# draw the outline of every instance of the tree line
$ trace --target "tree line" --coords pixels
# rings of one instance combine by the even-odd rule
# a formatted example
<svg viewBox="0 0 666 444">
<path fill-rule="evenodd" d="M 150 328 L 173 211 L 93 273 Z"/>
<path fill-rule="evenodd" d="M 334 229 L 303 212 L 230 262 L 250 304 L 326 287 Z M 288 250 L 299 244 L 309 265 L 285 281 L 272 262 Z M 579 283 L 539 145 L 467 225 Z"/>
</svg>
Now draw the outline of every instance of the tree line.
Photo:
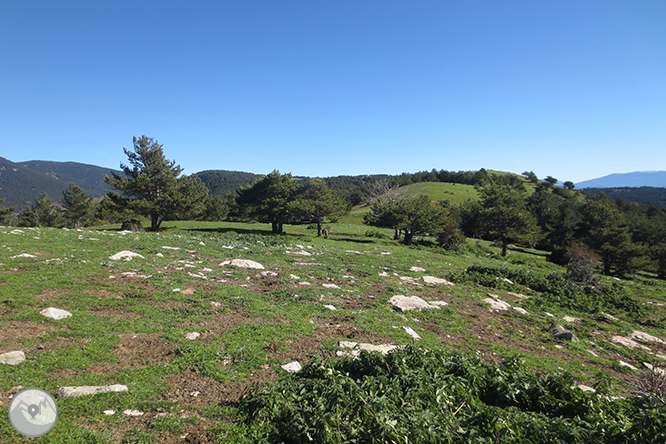
<svg viewBox="0 0 666 444">
<path fill-rule="evenodd" d="M 75 228 L 106 222 L 123 224 L 124 229 L 142 227 L 142 217 L 150 220 L 150 230 L 159 231 L 164 220 L 223 220 L 270 222 L 273 233 L 282 233 L 286 224 L 311 223 L 320 237 L 324 232 L 324 223 L 337 221 L 351 210 L 350 193 L 360 193 L 353 200 L 371 201 L 370 210 L 364 217 L 365 225 L 394 229 L 394 238 L 406 244 L 436 242 L 447 250 L 470 248 L 465 238 L 481 238 L 496 242 L 505 257 L 512 245 L 534 247 L 550 252 L 550 260 L 559 263 L 587 264 L 587 268 L 598 265 L 606 275 L 625 275 L 647 270 L 666 280 L 666 211 L 661 208 L 612 199 L 604 195 L 589 196 L 574 190 L 572 182 L 565 182 L 563 187 L 557 186 L 557 179 L 549 176 L 541 181 L 531 172 L 522 173 L 525 177 L 491 174 L 484 169 L 474 172 L 457 172 L 435 171 L 399 176 L 339 176 L 329 184 L 323 179 L 297 180 L 290 175 L 275 171 L 233 193 L 214 196 L 196 175 L 181 176 L 182 168 L 166 158 L 161 145 L 151 138 L 144 136 L 133 140 L 135 150 L 124 149 L 130 164 L 121 164 L 122 175 L 113 174 L 104 178 L 115 190 L 96 203 L 73 183 L 63 194 L 62 207 L 58 207 L 44 193 L 33 206 L 14 216 L 11 208 L 0 207 L 0 219 L 21 226 L 69 226 Z M 406 198 L 397 191 L 403 185 L 417 181 L 431 181 L 435 179 L 475 185 L 480 197 L 452 207 L 447 201 L 433 202 L 425 196 Z M 524 185 L 531 182 L 534 190 L 531 194 Z M 583 266 L 577 273 L 583 277 L 586 271 Z"/>
</svg>

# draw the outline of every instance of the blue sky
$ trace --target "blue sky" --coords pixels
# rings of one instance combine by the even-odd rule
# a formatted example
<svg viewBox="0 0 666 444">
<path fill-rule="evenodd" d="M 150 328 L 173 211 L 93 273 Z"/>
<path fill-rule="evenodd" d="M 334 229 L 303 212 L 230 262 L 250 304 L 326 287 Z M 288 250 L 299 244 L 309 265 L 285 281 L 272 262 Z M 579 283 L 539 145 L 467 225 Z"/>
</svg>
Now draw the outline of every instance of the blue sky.
<svg viewBox="0 0 666 444">
<path fill-rule="evenodd" d="M 188 174 L 212 168 L 267 173 L 275 169 L 296 175 L 323 176 L 413 172 L 432 169 L 461 170 L 494 169 L 519 173 L 528 170 L 576 182 L 613 173 L 666 169 L 666 2 L 659 0 L 627 1 L 496 1 L 392 1 L 388 0 L 324 1 L 18 1 L 0 0 L 0 155 L 13 161 L 40 160 L 74 161 L 115 168 L 128 160 L 121 149 L 132 147 L 132 137 L 145 134 L 163 144 L 166 157 L 177 161 Z"/>
</svg>

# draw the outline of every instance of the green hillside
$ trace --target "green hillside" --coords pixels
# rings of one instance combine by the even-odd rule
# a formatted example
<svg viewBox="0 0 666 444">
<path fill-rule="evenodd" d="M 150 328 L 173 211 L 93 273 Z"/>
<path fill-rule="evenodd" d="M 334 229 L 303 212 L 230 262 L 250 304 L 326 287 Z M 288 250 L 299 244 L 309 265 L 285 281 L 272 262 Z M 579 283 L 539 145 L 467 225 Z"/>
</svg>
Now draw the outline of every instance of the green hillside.
<svg viewBox="0 0 666 444">
<path fill-rule="evenodd" d="M 264 176 L 262 175 L 237 171 L 215 170 L 207 170 L 196 173 L 199 178 L 206 186 L 209 190 L 211 195 L 217 195 L 221 196 L 230 192 L 234 192 L 242 186 L 251 184 Z"/>
</svg>

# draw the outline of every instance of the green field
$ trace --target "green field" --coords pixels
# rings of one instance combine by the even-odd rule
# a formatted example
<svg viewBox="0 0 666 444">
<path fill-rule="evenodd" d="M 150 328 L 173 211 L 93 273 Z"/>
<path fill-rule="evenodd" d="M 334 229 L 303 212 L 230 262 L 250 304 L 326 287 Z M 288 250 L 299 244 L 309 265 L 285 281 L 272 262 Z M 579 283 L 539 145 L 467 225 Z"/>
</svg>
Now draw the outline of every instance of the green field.
<svg viewBox="0 0 666 444">
<path fill-rule="evenodd" d="M 405 247 L 391 240 L 365 237 L 366 226 L 348 223 L 332 224 L 331 238 L 322 239 L 305 226 L 285 226 L 285 235 L 272 235 L 268 224 L 167 222 L 162 233 L 121 233 L 116 226 L 82 230 L 0 228 L 0 353 L 21 350 L 28 360 L 15 366 L 0 364 L 0 434 L 4 443 L 34 442 L 16 433 L 6 419 L 10 396 L 20 387 L 39 387 L 54 394 L 63 386 L 125 384 L 130 391 L 58 400 L 59 420 L 54 430 L 37 442 L 61 443 L 90 442 L 260 442 L 262 430 L 258 423 L 248 424 L 240 403 L 253 391 L 289 377 L 280 365 L 335 359 L 341 340 L 375 344 L 416 345 L 426 349 L 466 353 L 492 363 L 517 354 L 530 372 L 549 374 L 568 372 L 576 384 L 596 385 L 599 381 L 614 380 L 612 396 L 627 396 L 637 372 L 621 364 L 620 360 L 641 370 L 661 345 L 635 350 L 612 341 L 615 336 L 627 337 L 637 330 L 665 338 L 666 284 L 646 275 L 625 282 L 603 277 L 604 284 L 624 290 L 606 299 L 566 301 L 541 290 L 547 276 L 564 270 L 546 261 L 544 251 L 512 249 L 506 259 L 489 243 L 469 239 L 470 248 L 457 254 L 426 246 Z M 446 301 L 448 306 L 426 311 L 399 312 L 387 302 L 394 295 L 414 295 L 428 301 Z M 472 187 L 447 184 L 418 184 L 408 190 L 439 198 L 473 196 Z M 73 317 L 54 322 L 38 313 L 49 306 L 70 311 Z M 551 334 L 559 323 L 581 339 L 576 343 L 555 339 Z M 244 258 L 261 263 L 265 270 L 236 268 L 221 262 Z M 485 300 L 490 295 L 524 310 L 494 311 Z M 424 274 L 451 280 L 456 286 L 424 284 Z M 128 261 L 108 258 L 124 249 L 143 255 Z M 450 408 L 461 416 L 474 414 L 470 404 Z M 423 339 L 414 340 L 403 327 L 409 327 Z M 124 410 L 139 410 L 142 416 L 125 416 Z M 187 340 L 186 333 L 201 333 L 197 340 Z"/>
</svg>

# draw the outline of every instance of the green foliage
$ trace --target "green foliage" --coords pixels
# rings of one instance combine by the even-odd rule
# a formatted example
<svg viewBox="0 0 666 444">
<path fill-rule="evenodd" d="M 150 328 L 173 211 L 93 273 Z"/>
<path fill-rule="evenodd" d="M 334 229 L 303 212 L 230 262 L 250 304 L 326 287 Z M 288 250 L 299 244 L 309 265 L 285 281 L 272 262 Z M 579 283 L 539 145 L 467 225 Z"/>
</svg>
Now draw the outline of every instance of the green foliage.
<svg viewBox="0 0 666 444">
<path fill-rule="evenodd" d="M 240 206 L 248 209 L 248 214 L 259 221 L 271 223 L 273 233 L 282 233 L 284 224 L 293 220 L 293 202 L 300 189 L 298 184 L 289 173 L 282 175 L 275 169 L 273 172 L 249 186 L 241 188 L 238 193 L 237 202 Z"/>
<path fill-rule="evenodd" d="M 183 169 L 172 161 L 166 159 L 163 153 L 162 145 L 144 135 L 140 138 L 133 137 L 134 153 L 124 147 L 124 152 L 128 156 L 131 167 L 121 164 L 124 175 L 114 174 L 103 179 L 114 188 L 123 192 L 122 196 L 116 192 L 109 195 L 116 205 L 137 214 L 150 217 L 152 231 L 158 231 L 163 220 L 186 219 L 191 218 L 203 211 L 208 191 L 196 175 L 178 177 Z"/>
<path fill-rule="evenodd" d="M 325 181 L 321 179 L 311 179 L 300 191 L 295 197 L 293 201 L 289 203 L 289 212 L 302 221 L 313 222 L 317 225 L 317 235 L 322 236 L 322 225 L 325 220 L 337 220 L 349 213 L 350 208 L 342 198 L 328 188 Z"/>
<path fill-rule="evenodd" d="M 64 217 L 68 225 L 75 228 L 80 228 L 87 225 L 91 220 L 93 212 L 93 201 L 85 194 L 81 188 L 73 183 L 70 183 L 68 188 L 63 194 Z"/>
<path fill-rule="evenodd" d="M 481 231 L 490 239 L 500 242 L 502 249 L 502 256 L 506 256 L 508 244 L 512 242 L 524 241 L 531 243 L 535 241 L 538 231 L 536 221 L 527 208 L 525 202 L 526 193 L 522 184 L 518 182 L 502 180 L 493 177 L 478 187 L 481 198 L 481 208 L 478 214 L 478 221 Z"/>
<path fill-rule="evenodd" d="M 25 208 L 21 213 L 19 217 L 19 226 L 34 227 L 60 227 L 64 224 L 62 210 L 55 205 L 53 200 L 49 199 L 46 193 L 42 193 L 34 206 Z"/>
<path fill-rule="evenodd" d="M 479 358 L 461 354 L 408 347 L 385 355 L 363 352 L 359 359 L 345 358 L 333 361 L 314 360 L 298 373 L 287 377 L 261 392 L 256 392 L 244 402 L 243 407 L 248 417 L 248 425 L 263 424 L 265 442 L 370 443 L 399 443 L 406 442 L 435 443 L 500 442 L 504 443 L 545 442 L 553 443 L 626 442 L 643 433 L 637 427 L 627 431 L 634 420 L 645 422 L 646 416 L 664 425 L 665 416 L 640 410 L 628 402 L 611 400 L 604 396 L 587 393 L 577 388 L 570 375 L 540 375 L 530 371 L 519 358 L 512 358 L 497 366 L 483 364 Z"/>
<path fill-rule="evenodd" d="M 17 208 L 15 207 L 5 207 L 2 205 L 0 205 L 0 224 L 6 224 L 8 219 L 13 211 Z M 0 204 L 5 201 L 5 198 L 0 198 Z"/>
</svg>

